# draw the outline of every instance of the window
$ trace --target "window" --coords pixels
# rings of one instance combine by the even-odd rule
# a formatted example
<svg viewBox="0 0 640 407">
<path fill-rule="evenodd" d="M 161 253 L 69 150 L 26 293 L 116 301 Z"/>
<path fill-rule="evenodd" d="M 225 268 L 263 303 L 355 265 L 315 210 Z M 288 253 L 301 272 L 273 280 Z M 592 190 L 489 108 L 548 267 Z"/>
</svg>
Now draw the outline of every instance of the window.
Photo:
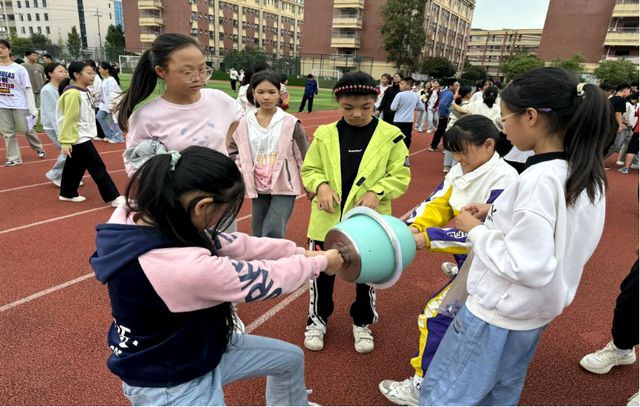
<svg viewBox="0 0 640 407">
<path fill-rule="evenodd" d="M 49 18 L 48 13 L 44 13 L 44 21 L 49 21 Z"/>
<path fill-rule="evenodd" d="M 31 14 L 27 14 L 27 19 L 28 21 L 32 21 L 32 17 Z"/>
<path fill-rule="evenodd" d="M 40 21 L 40 14 L 38 13 L 35 14 L 36 18 L 36 21 Z"/>
<path fill-rule="evenodd" d="M 17 8 L 22 8 L 21 1 L 17 1 Z M 23 29 L 23 34 L 24 32 L 24 27 Z"/>
<path fill-rule="evenodd" d="M 34 7 L 37 8 L 38 8 L 38 0 L 34 0 Z"/>
<path fill-rule="evenodd" d="M 42 7 L 45 8 L 47 7 L 47 2 L 46 0 L 42 0 Z"/>
<path fill-rule="evenodd" d="M 51 27 L 47 26 L 45 32 L 46 30 L 46 34 L 50 35 L 51 33 L 50 28 Z"/>
<path fill-rule="evenodd" d="M 28 0 L 25 1 L 25 6 L 26 8 L 30 8 L 30 4 Z"/>
<path fill-rule="evenodd" d="M 34 31 L 32 26 L 29 27 L 29 32 L 30 34 L 34 34 Z"/>
<path fill-rule="evenodd" d="M 19 19 L 20 21 L 24 21 L 24 16 L 21 12 L 19 15 Z"/>
<path fill-rule="evenodd" d="M 25 27 L 21 27 L 22 34 L 26 34 Z"/>
<path fill-rule="evenodd" d="M 37 30 L 39 34 L 42 34 L 42 28 L 41 27 L 37 27 Z"/>
</svg>

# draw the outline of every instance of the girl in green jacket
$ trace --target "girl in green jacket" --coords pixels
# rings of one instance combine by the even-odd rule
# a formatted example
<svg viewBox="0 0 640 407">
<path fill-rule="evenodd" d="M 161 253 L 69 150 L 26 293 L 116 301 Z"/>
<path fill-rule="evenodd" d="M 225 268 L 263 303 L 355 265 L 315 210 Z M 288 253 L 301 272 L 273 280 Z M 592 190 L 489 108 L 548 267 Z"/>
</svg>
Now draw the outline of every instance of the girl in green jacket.
<svg viewBox="0 0 640 407">
<path fill-rule="evenodd" d="M 304 187 L 312 197 L 312 205 L 308 231 L 311 250 L 322 250 L 325 236 L 329 229 L 341 221 L 342 214 L 356 206 L 366 206 L 384 214 L 391 214 L 391 201 L 404 193 L 408 187 L 410 179 L 407 148 L 402 141 L 404 137 L 398 128 L 374 117 L 374 108 L 379 89 L 371 76 L 362 72 L 348 72 L 336 83 L 333 92 L 343 112 L 343 118 L 337 122 L 320 126 L 314 134 L 314 139 L 306 155 L 301 172 Z M 334 309 L 332 294 L 335 278 L 322 273 L 311 285 L 309 312 L 304 344 L 309 350 L 318 351 L 323 349 L 328 320 Z M 353 331 L 356 351 L 363 353 L 371 352 L 375 347 L 369 325 L 377 321 L 375 289 L 365 284 L 356 284 L 356 298 L 350 309 L 350 314 L 353 319 Z"/>
</svg>

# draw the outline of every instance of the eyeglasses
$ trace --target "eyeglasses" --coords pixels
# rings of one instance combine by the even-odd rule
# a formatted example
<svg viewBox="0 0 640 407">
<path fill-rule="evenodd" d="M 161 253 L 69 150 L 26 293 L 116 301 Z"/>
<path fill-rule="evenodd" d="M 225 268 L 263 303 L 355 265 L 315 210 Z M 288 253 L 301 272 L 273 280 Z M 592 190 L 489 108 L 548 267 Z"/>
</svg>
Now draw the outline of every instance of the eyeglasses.
<svg viewBox="0 0 640 407">
<path fill-rule="evenodd" d="M 214 71 L 211 67 L 207 67 L 196 71 L 188 71 L 178 72 L 181 78 L 184 82 L 189 84 L 193 82 L 201 80 L 206 82 L 210 79 Z"/>
<path fill-rule="evenodd" d="M 505 122 L 507 118 L 524 113 L 525 112 L 514 112 L 502 117 L 498 120 L 494 122 L 494 123 L 496 127 L 500 132 L 504 132 L 505 128 Z"/>
</svg>

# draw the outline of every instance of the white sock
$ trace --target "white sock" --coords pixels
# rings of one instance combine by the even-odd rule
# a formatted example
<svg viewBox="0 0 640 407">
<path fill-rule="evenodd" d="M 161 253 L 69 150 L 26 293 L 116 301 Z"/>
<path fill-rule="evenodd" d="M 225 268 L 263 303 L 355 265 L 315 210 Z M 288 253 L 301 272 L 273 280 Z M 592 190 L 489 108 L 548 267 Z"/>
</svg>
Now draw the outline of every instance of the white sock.
<svg viewBox="0 0 640 407">
<path fill-rule="evenodd" d="M 421 377 L 416 374 L 413 377 L 413 382 L 414 388 L 418 391 L 416 392 L 420 392 L 422 383 L 423 381 L 423 377 Z"/>
</svg>

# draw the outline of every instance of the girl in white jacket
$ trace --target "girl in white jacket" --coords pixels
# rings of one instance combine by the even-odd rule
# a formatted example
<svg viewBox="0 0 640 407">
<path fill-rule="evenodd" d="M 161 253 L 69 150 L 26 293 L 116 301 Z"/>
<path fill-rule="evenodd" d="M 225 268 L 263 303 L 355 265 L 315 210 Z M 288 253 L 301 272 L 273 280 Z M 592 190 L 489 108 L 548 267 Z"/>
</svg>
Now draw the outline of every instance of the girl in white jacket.
<svg viewBox="0 0 640 407">
<path fill-rule="evenodd" d="M 523 387 L 527 369 L 544 328 L 572 302 L 585 264 L 596 248 L 604 227 L 606 179 L 602 163 L 604 144 L 615 132 L 611 109 L 603 93 L 594 85 L 577 83 L 572 74 L 559 68 L 546 67 L 533 70 L 517 79 L 502 92 L 501 117 L 508 138 L 520 151 L 533 150 L 536 154 L 528 159 L 527 167 L 512 186 L 506 189 L 492 205 L 474 204 L 466 206 L 454 220 L 454 226 L 468 234 L 473 250 L 467 284 L 468 298 L 449 327 L 426 374 L 432 379 L 425 382 L 420 393 L 420 405 L 517 405 Z"/>
</svg>

